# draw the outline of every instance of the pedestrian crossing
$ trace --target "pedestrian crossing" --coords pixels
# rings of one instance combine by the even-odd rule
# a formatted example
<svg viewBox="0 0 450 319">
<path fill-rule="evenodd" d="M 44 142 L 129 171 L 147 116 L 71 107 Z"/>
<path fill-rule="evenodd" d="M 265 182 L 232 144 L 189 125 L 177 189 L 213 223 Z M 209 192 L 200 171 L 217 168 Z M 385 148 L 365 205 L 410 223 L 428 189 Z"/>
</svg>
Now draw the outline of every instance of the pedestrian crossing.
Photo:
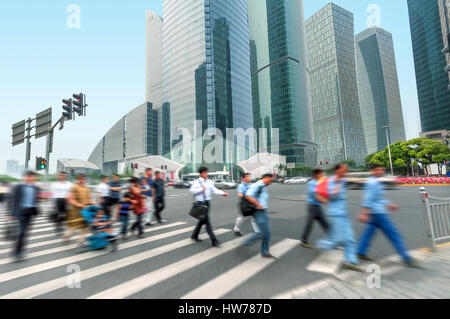
<svg viewBox="0 0 450 319">
<path fill-rule="evenodd" d="M 165 287 L 172 287 L 169 298 L 195 299 L 202 298 L 213 299 L 225 297 L 261 275 L 277 277 L 270 273 L 272 267 L 282 262 L 282 258 L 295 250 L 301 245 L 299 240 L 281 238 L 273 241 L 271 252 L 279 259 L 265 259 L 259 255 L 259 245 L 255 245 L 241 255 L 237 249 L 249 235 L 236 238 L 231 228 L 217 228 L 214 232 L 222 243 L 220 248 L 211 247 L 207 234 L 199 236 L 206 242 L 195 243 L 189 237 L 194 228 L 193 221 L 179 221 L 145 228 L 145 238 L 131 238 L 126 241 L 120 240 L 116 253 L 106 250 L 78 252 L 76 243 L 62 244 L 62 238 L 56 235 L 54 227 L 45 216 L 40 216 L 35 221 L 28 240 L 26 259 L 19 263 L 14 263 L 9 254 L 10 243 L 0 245 L 0 299 L 63 298 L 106 299 L 116 299 L 139 298 L 144 295 L 152 298 L 167 297 L 169 292 Z M 73 289 L 68 286 L 68 281 L 71 274 L 67 270 L 70 265 L 79 265 L 80 289 Z M 191 277 L 193 272 L 206 275 L 197 277 Z M 4 227 L 5 221 L 0 221 L 0 228 Z M 206 273 L 205 269 L 212 269 L 211 273 Z"/>
</svg>

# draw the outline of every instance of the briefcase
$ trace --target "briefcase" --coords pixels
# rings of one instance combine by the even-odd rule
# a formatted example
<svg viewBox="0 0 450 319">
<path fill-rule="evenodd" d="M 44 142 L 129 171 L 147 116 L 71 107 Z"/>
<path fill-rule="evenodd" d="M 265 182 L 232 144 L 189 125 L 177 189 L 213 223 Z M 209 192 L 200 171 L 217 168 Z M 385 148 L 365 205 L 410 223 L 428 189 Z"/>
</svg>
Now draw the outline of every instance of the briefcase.
<svg viewBox="0 0 450 319">
<path fill-rule="evenodd" d="M 206 217 L 208 211 L 208 207 L 206 203 L 204 202 L 194 202 L 192 207 L 189 213 L 190 216 L 199 220 L 204 220 Z"/>
</svg>

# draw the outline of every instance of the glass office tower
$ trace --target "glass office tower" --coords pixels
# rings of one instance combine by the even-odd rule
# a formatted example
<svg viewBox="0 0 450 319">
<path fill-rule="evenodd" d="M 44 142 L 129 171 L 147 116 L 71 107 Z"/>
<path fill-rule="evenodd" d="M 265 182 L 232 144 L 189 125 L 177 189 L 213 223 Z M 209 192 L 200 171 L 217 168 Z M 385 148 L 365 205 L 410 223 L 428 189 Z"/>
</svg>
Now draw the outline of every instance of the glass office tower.
<svg viewBox="0 0 450 319">
<path fill-rule="evenodd" d="M 331 2 L 306 21 L 306 30 L 309 70 L 311 83 L 311 94 L 315 143 L 319 145 L 318 160 L 324 162 L 337 163 L 343 160 L 353 160 L 358 164 L 364 164 L 367 154 L 361 116 L 358 93 L 355 59 L 354 21 L 352 13 L 332 3 Z"/>
<path fill-rule="evenodd" d="M 445 56 L 440 52 L 443 48 L 443 37 L 440 17 L 438 0 L 408 0 L 409 14 L 416 75 L 420 114 L 422 127 L 423 132 L 433 131 L 437 130 L 450 129 L 450 91 L 448 90 L 449 78 L 444 69 L 447 64 Z"/>
<path fill-rule="evenodd" d="M 446 47 L 450 45 L 450 42 L 448 36 L 447 36 L 450 32 L 450 1 L 446 0 L 439 0 L 439 8 L 441 23 L 442 32 L 443 38 L 443 42 L 444 42 L 443 46 Z M 450 65 L 450 53 L 446 55 L 447 63 L 447 65 Z M 450 91 L 450 72 L 448 72 L 449 80 L 449 84 L 448 88 Z"/>
<path fill-rule="evenodd" d="M 297 166 L 315 166 L 317 162 L 317 148 L 313 142 L 312 125 L 312 117 L 309 90 L 309 76 L 307 72 L 305 28 L 302 1 L 281 0 L 248 0 L 252 85 L 254 125 L 256 129 L 263 128 L 268 129 L 267 141 L 259 141 L 260 145 L 267 145 L 268 150 L 272 151 L 270 129 L 275 128 L 279 129 L 279 154 L 286 156 L 286 162 L 295 164 Z"/>
<path fill-rule="evenodd" d="M 380 28 L 375 27 L 367 29 L 356 36 L 356 50 L 358 83 L 361 112 L 367 150 L 369 154 L 375 153 L 385 149 L 387 145 L 386 128 L 391 143 L 405 140 L 405 133 L 402 108 L 395 57 L 392 34 Z"/>
<path fill-rule="evenodd" d="M 200 136 L 194 137 L 198 129 L 202 134 L 206 131 L 215 139 L 215 128 L 220 129 L 225 138 L 226 128 L 241 128 L 245 130 L 253 126 L 249 47 L 248 36 L 247 1 L 243 0 L 220 1 L 216 0 L 164 0 L 163 50 L 163 103 L 170 104 L 170 113 L 171 141 L 172 147 L 181 140 L 179 135 L 181 127 L 190 131 L 192 144 L 190 159 L 185 162 L 192 171 L 202 163 L 197 161 L 204 145 L 198 146 L 201 141 Z M 229 150 L 225 150 L 222 163 L 217 163 L 217 167 L 223 168 L 224 164 L 229 164 Z M 201 121 L 201 128 L 195 127 L 196 119 Z"/>
</svg>

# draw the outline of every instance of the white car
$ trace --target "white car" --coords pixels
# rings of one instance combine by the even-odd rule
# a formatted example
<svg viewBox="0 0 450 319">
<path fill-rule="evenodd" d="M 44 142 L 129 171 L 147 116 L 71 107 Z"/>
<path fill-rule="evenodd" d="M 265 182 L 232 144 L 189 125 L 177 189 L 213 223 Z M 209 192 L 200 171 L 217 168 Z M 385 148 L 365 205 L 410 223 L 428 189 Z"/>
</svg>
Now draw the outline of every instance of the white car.
<svg viewBox="0 0 450 319">
<path fill-rule="evenodd" d="M 284 181 L 284 184 L 306 184 L 309 180 L 309 178 L 303 177 L 294 177 L 290 179 Z"/>
<path fill-rule="evenodd" d="M 235 183 L 230 181 L 222 180 L 215 180 L 214 183 L 215 187 L 219 189 L 233 189 L 237 188 L 237 183 Z"/>
</svg>

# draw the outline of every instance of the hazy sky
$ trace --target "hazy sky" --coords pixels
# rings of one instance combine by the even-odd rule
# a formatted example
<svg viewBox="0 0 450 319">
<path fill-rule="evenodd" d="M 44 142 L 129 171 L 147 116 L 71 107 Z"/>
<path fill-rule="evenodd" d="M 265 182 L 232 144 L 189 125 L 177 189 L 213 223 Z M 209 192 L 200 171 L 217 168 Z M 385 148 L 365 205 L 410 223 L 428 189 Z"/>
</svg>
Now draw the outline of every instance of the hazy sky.
<svg viewBox="0 0 450 319">
<path fill-rule="evenodd" d="M 60 117 L 63 98 L 69 98 L 74 93 L 87 93 L 87 116 L 66 123 L 64 131 L 56 131 L 51 169 L 56 169 L 56 158 L 75 158 L 86 159 L 107 130 L 125 114 L 145 101 L 145 10 L 150 9 L 162 15 L 162 0 L 137 0 L 129 1 L 83 0 L 76 1 L 54 0 L 17 0 L 0 3 L 0 13 L 0 172 L 5 172 L 7 160 L 14 158 L 24 163 L 25 144 L 12 148 L 11 143 L 11 125 L 52 106 L 54 120 Z M 408 14 L 406 0 L 337 0 L 333 2 L 355 14 L 355 33 L 367 29 L 367 20 L 372 13 L 367 11 L 369 5 L 377 4 L 381 10 L 380 19 L 381 27 L 393 33 L 407 138 L 417 137 L 420 130 L 417 95 Z M 77 4 L 81 10 L 80 28 L 68 28 L 67 21 L 70 14 L 66 11 L 71 4 Z M 45 156 L 45 137 L 38 140 L 32 139 L 32 149 L 30 167 L 34 167 L 35 156 Z M 305 18 L 309 17 L 329 2 L 320 0 L 304 0 Z"/>
</svg>

